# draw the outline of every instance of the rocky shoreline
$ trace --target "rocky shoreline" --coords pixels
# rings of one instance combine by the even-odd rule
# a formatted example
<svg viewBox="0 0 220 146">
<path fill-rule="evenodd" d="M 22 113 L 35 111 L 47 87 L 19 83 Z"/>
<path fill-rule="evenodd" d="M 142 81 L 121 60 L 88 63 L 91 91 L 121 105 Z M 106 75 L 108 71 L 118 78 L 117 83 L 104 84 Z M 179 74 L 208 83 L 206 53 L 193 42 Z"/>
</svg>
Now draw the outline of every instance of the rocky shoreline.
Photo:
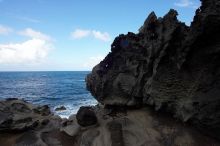
<svg viewBox="0 0 220 146">
<path fill-rule="evenodd" d="M 18 99 L 10 99 L 0 102 L 1 106 L 0 111 L 0 144 L 3 146 L 142 146 L 146 145 L 153 146 L 189 146 L 216 146 L 220 145 L 220 142 L 215 139 L 200 133 L 199 131 L 188 125 L 174 119 L 168 114 L 153 111 L 151 107 L 145 107 L 137 109 L 113 108 L 105 108 L 99 105 L 92 107 L 81 107 L 78 113 L 69 117 L 68 119 L 62 119 L 58 116 L 53 115 L 47 106 L 37 106 Z"/>
<path fill-rule="evenodd" d="M 53 114 L 47 105 L 43 106 L 34 105 L 25 101 L 17 99 L 8 99 L 0 101 L 0 146 L 220 146 L 220 32 L 220 0 L 202 0 L 202 5 L 197 11 L 191 26 L 187 26 L 177 19 L 177 12 L 171 9 L 163 18 L 159 18 L 152 12 L 145 21 L 143 26 L 139 29 L 139 33 L 135 34 L 130 32 L 126 35 L 119 35 L 112 44 L 111 51 L 102 62 L 93 68 L 92 73 L 87 76 L 86 81 L 88 89 L 100 104 L 93 106 L 81 107 L 76 115 L 72 115 L 67 119 L 63 119 Z M 63 106 L 56 110 L 66 110 Z"/>
</svg>

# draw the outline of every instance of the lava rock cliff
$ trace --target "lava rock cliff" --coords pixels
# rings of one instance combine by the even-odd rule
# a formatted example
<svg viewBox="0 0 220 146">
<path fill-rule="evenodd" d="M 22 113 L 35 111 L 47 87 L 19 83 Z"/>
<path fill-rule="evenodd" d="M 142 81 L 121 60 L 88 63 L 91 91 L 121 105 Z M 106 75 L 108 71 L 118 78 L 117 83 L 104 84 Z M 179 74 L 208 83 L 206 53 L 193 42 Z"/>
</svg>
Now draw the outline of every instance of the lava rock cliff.
<svg viewBox="0 0 220 146">
<path fill-rule="evenodd" d="M 190 122 L 214 136 L 220 139 L 220 0 L 201 0 L 202 4 L 200 8 L 196 10 L 193 22 L 188 26 L 178 20 L 176 11 L 171 9 L 164 17 L 158 18 L 153 11 L 145 21 L 143 26 L 139 29 L 139 33 L 135 34 L 130 32 L 126 35 L 122 34 L 115 38 L 111 46 L 111 52 L 97 65 L 93 68 L 92 73 L 87 76 L 86 80 L 88 89 L 97 100 L 104 105 L 136 107 L 149 105 L 154 106 L 156 110 L 166 111 L 173 114 L 177 118 L 185 122 Z"/>
</svg>

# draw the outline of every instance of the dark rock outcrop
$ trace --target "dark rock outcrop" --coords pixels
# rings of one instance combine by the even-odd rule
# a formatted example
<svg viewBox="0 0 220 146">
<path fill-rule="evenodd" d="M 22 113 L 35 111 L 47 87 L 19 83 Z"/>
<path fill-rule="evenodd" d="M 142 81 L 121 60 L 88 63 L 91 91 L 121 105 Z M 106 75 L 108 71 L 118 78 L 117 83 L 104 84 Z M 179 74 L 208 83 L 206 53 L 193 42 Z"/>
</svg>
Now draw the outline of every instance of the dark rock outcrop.
<svg viewBox="0 0 220 146">
<path fill-rule="evenodd" d="M 100 103 L 107 105 L 132 106 L 149 105 L 153 105 L 156 110 L 165 110 L 171 113 L 176 117 L 184 121 L 190 121 L 199 128 L 212 135 L 220 139 L 220 48 L 220 0 L 202 0 L 202 6 L 197 10 L 193 21 L 189 27 L 177 20 L 177 12 L 171 9 L 163 18 L 159 18 L 152 12 L 148 17 L 140 29 L 138 35 L 130 32 L 126 35 L 119 35 L 114 41 L 111 46 L 111 51 L 100 64 L 94 67 L 92 73 L 87 76 L 86 80 L 88 89 Z"/>
<path fill-rule="evenodd" d="M 69 116 L 69 119 L 62 119 L 52 114 L 48 115 L 41 115 L 46 111 L 46 106 L 36 106 L 21 100 L 17 100 L 0 101 L 1 104 L 5 111 L 0 111 L 1 115 L 5 114 L 6 116 L 0 116 L 1 120 L 0 127 L 0 146 L 22 146 L 26 145 L 37 146 L 108 146 L 142 146 L 146 145 L 153 146 L 163 146 L 167 145 L 172 146 L 184 146 L 188 145 L 197 146 L 209 146 L 211 145 L 216 146 L 220 145 L 220 143 L 214 139 L 207 136 L 203 135 L 191 127 L 182 123 L 177 122 L 171 117 L 157 114 L 149 108 L 145 108 L 134 110 L 120 110 L 114 111 L 114 114 L 109 114 L 109 110 L 99 106 L 92 107 L 92 117 L 96 119 L 100 123 L 95 126 L 89 126 L 91 122 L 90 118 L 84 117 L 80 120 L 85 120 L 83 123 L 86 127 L 78 125 L 76 115 Z M 91 111 L 91 107 L 82 107 L 81 110 L 84 116 Z M 43 113 L 35 113 L 33 109 L 37 109 Z M 32 123 L 38 123 L 34 126 L 28 126 Z M 13 109 L 12 105 L 16 104 L 16 110 Z M 11 122 L 4 122 L 7 121 L 7 115 Z M 88 119 L 90 123 L 88 124 L 86 120 Z M 39 109 L 45 109 L 43 111 Z"/>
<path fill-rule="evenodd" d="M 31 104 L 25 101 L 13 98 L 14 99 L 9 99 L 0 101 L 0 146 L 21 146 L 28 145 L 45 146 L 49 144 L 54 145 L 64 145 L 68 146 L 67 144 L 63 144 L 62 141 L 65 141 L 70 136 L 66 135 L 61 139 L 61 134 L 60 130 L 62 119 L 58 116 L 53 115 L 50 110 L 49 106 L 45 105 L 43 106 L 39 106 Z M 48 133 L 55 133 L 51 131 L 56 131 L 58 136 L 52 140 L 52 136 L 44 136 Z M 55 143 L 50 143 L 51 140 Z M 46 139 L 47 141 L 43 140 Z"/>
<path fill-rule="evenodd" d="M 66 110 L 66 107 L 65 106 L 62 106 L 58 107 L 54 110 L 57 111 L 61 111 Z"/>
<path fill-rule="evenodd" d="M 76 116 L 77 121 L 79 125 L 84 126 L 82 127 L 91 126 L 97 124 L 97 118 L 93 108 L 91 107 L 87 107 L 83 106 L 85 107 L 80 107 L 80 108 L 77 113 Z"/>
<path fill-rule="evenodd" d="M 15 99 L 9 99 L 11 100 L 1 101 L 0 102 L 0 131 L 14 132 L 18 131 L 22 131 L 34 129 L 41 126 L 42 122 L 45 123 L 44 121 L 45 121 L 51 117 L 52 115 L 48 106 L 35 106 L 31 104 L 21 100 Z"/>
</svg>

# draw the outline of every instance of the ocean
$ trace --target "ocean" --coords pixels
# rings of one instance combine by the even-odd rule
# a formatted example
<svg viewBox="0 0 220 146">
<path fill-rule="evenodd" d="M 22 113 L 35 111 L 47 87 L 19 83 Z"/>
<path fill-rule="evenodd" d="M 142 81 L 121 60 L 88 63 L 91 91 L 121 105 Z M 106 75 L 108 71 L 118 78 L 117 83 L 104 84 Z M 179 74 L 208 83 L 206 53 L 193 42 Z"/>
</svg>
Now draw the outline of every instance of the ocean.
<svg viewBox="0 0 220 146">
<path fill-rule="evenodd" d="M 86 86 L 85 79 L 86 75 L 91 72 L 85 71 L 70 71 L 66 72 L 62 71 L 60 72 L 0 72 L 0 99 L 11 98 L 16 98 L 23 99 L 34 104 L 45 105 L 49 105 L 52 111 L 56 114 L 64 118 L 76 113 L 80 106 L 90 105 L 94 105 L 98 103 L 92 96 L 89 91 L 86 90 Z M 56 107 L 65 106 L 67 110 L 61 111 L 55 111 Z"/>
</svg>

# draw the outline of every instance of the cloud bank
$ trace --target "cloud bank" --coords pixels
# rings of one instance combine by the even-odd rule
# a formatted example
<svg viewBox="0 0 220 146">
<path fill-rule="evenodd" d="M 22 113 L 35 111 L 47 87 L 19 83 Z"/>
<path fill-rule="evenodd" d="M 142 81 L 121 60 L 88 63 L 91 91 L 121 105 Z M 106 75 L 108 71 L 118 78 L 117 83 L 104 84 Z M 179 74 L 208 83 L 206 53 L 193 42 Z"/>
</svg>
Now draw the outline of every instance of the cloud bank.
<svg viewBox="0 0 220 146">
<path fill-rule="evenodd" d="M 110 35 L 108 34 L 110 33 L 104 32 L 103 32 L 95 30 L 89 30 L 81 29 L 77 29 L 71 33 L 71 38 L 74 39 L 80 39 L 88 37 L 92 37 L 99 40 L 106 42 L 110 41 L 111 39 Z"/>
<path fill-rule="evenodd" d="M 49 52 L 53 47 L 51 42 L 51 38 L 49 36 L 38 31 L 36 31 L 30 28 L 28 28 L 24 30 L 19 32 L 19 34 L 25 36 L 29 37 L 30 38 L 26 41 L 18 43 L 10 43 L 0 44 L 0 64 L 18 64 L 23 63 L 27 64 L 32 63 L 37 63 L 46 58 Z"/>
</svg>

